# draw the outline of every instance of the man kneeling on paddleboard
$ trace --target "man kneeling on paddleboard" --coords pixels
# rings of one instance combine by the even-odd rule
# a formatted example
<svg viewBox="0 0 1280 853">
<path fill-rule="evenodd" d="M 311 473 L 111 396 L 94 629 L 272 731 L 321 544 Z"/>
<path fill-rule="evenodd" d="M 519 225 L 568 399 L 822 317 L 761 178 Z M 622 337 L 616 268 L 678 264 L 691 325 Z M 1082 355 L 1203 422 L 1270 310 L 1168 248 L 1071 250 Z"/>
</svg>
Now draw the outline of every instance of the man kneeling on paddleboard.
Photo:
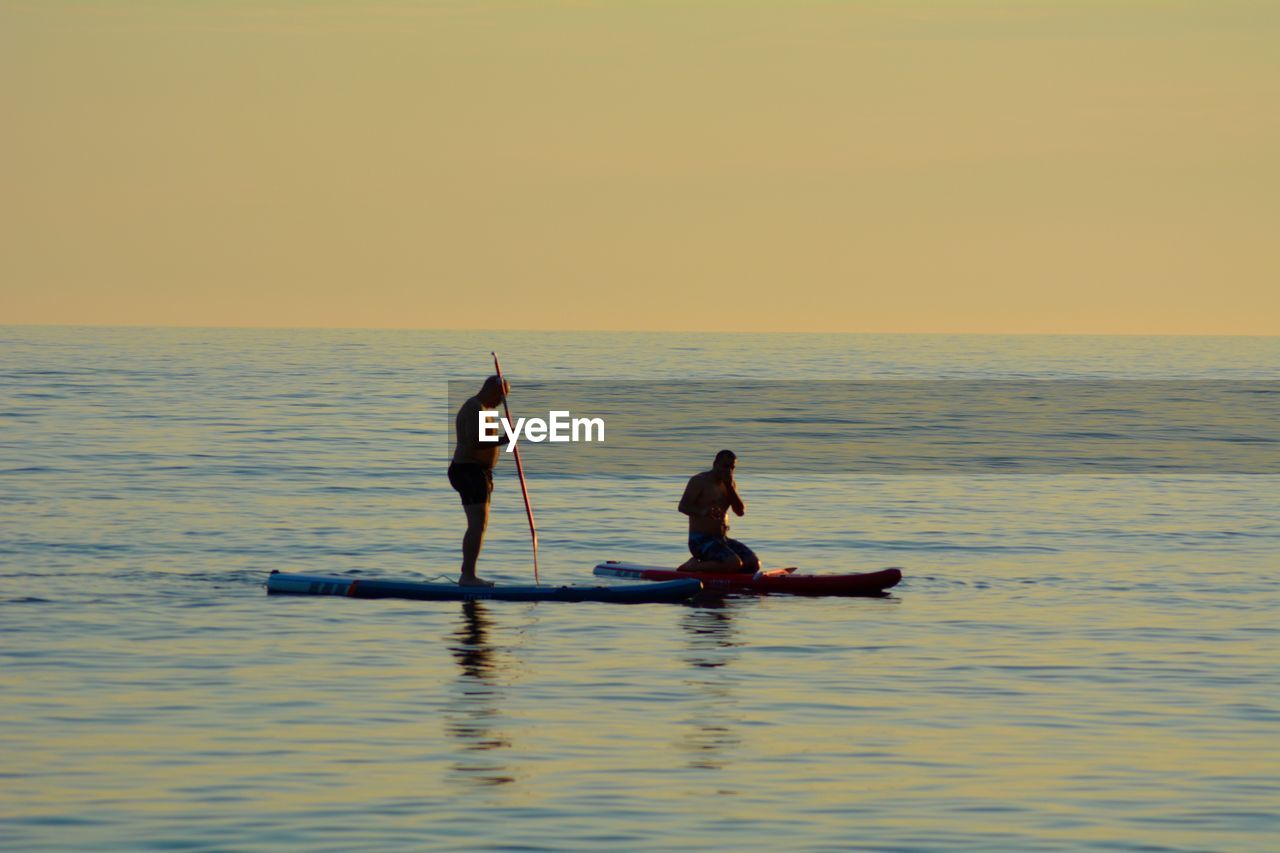
<svg viewBox="0 0 1280 853">
<path fill-rule="evenodd" d="M 759 558 L 746 546 L 728 536 L 727 512 L 731 508 L 740 518 L 745 512 L 745 505 L 737 491 L 734 476 L 736 457 L 731 450 L 721 450 L 716 456 L 711 470 L 697 474 L 690 479 L 677 509 L 689 517 L 689 549 L 693 558 L 679 568 L 687 571 L 720 572 L 757 572 L 760 568 Z"/>
</svg>

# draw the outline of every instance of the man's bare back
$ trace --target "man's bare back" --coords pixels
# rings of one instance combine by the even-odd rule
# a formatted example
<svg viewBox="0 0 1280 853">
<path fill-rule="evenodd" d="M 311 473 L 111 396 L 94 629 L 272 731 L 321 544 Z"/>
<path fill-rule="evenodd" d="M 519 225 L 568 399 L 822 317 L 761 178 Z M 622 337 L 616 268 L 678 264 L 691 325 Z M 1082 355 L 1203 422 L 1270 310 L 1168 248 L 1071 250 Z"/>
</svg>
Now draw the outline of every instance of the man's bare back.
<svg viewBox="0 0 1280 853">
<path fill-rule="evenodd" d="M 693 476 L 689 481 L 678 509 L 689 516 L 689 532 L 712 536 L 725 536 L 728 531 L 727 511 L 731 505 L 728 487 L 716 479 L 712 471 L 706 471 Z"/>
</svg>

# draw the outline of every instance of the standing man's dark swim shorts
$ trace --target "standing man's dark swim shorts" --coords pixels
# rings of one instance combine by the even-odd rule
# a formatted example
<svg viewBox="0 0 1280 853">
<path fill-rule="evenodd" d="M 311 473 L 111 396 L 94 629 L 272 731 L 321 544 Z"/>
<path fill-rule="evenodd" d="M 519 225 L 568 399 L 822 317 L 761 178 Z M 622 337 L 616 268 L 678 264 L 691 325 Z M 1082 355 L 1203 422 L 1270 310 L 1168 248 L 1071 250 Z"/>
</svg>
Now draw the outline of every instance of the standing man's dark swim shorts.
<svg viewBox="0 0 1280 853">
<path fill-rule="evenodd" d="M 489 503 L 493 487 L 493 474 L 491 469 L 474 462 L 453 462 L 448 469 L 449 484 L 459 493 L 462 505 Z"/>
</svg>

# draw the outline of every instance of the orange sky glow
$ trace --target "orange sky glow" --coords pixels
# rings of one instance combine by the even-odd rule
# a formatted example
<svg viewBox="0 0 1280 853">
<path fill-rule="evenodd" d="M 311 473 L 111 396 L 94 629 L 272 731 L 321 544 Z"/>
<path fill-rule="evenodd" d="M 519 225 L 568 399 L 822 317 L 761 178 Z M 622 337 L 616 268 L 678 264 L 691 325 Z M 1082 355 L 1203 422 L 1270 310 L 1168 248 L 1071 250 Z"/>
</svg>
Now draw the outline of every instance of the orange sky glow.
<svg viewBox="0 0 1280 853">
<path fill-rule="evenodd" d="M 364 2 L 0 2 L 0 105 L 6 118 L 0 157 L 0 323 L 858 332 L 1280 334 L 1280 4 L 1239 0 L 1084 0 L 840 3 L 799 0 Z"/>
</svg>

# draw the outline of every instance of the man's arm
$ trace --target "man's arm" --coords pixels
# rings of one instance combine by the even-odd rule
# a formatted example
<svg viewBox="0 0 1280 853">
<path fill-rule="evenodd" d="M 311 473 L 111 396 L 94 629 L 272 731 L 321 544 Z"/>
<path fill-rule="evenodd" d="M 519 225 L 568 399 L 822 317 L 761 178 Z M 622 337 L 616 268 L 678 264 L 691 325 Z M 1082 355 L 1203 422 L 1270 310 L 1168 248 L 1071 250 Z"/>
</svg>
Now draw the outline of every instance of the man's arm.
<svg viewBox="0 0 1280 853">
<path fill-rule="evenodd" d="M 486 432 L 484 444 L 495 444 L 500 447 L 509 443 L 509 437 L 502 426 L 501 412 L 494 410 L 495 417 L 491 420 L 491 424 Z M 480 428 L 480 419 L 483 409 L 477 409 L 476 418 L 476 427 L 478 436 L 482 432 Z"/>
<path fill-rule="evenodd" d="M 736 483 L 730 479 L 725 482 L 726 491 L 730 502 L 730 506 L 735 513 L 740 517 L 745 514 L 745 504 L 739 495 L 736 488 Z"/>
<path fill-rule="evenodd" d="M 697 477 L 693 477 L 689 481 L 682 497 L 678 505 L 678 511 L 691 517 L 704 515 L 704 512 L 697 505 L 697 495 L 700 490 Z"/>
</svg>

